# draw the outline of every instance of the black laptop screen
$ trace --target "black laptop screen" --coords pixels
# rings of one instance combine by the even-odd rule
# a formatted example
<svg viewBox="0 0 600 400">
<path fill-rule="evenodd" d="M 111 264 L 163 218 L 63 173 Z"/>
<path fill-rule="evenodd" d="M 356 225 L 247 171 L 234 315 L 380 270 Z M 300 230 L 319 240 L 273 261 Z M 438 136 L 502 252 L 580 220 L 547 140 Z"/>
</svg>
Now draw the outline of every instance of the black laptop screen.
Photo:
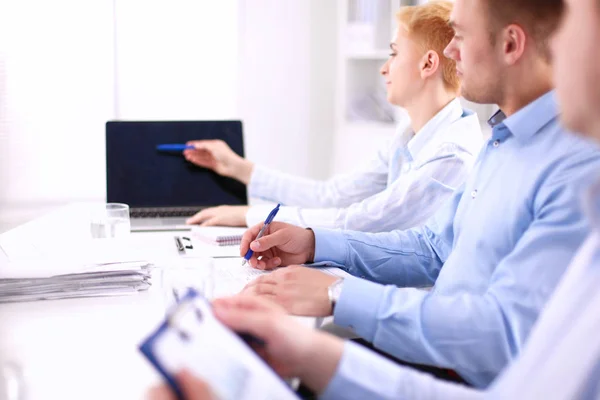
<svg viewBox="0 0 600 400">
<path fill-rule="evenodd" d="M 219 176 L 213 172 L 196 166 L 186 161 L 181 152 L 162 152 L 155 149 L 159 144 L 184 144 L 190 140 L 209 139 L 222 139 L 239 155 L 244 156 L 243 147 L 242 125 L 240 121 L 151 121 L 142 122 L 108 121 L 106 127 L 107 202 L 124 202 L 132 207 L 175 207 L 208 206 L 224 204 L 235 205 L 247 204 L 246 186 L 237 181 Z"/>
</svg>

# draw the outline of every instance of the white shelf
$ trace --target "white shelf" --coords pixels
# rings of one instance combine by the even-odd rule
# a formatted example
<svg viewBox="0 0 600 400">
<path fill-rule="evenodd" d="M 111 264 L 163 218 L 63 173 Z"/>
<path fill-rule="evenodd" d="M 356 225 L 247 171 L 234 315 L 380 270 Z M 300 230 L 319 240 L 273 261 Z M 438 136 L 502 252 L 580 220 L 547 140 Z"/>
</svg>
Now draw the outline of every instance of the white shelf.
<svg viewBox="0 0 600 400">
<path fill-rule="evenodd" d="M 388 59 L 390 54 L 391 50 L 372 50 L 368 51 L 349 51 L 345 54 L 347 59 L 364 60 L 379 60 L 384 61 Z"/>
</svg>

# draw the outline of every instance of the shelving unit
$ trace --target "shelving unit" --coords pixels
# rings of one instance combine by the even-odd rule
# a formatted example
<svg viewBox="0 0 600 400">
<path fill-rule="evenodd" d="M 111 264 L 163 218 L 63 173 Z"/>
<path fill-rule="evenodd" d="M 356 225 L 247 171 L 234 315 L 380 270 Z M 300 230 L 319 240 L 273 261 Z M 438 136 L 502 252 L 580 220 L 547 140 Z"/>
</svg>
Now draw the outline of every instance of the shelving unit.
<svg viewBox="0 0 600 400">
<path fill-rule="evenodd" d="M 335 104 L 336 113 L 334 143 L 335 153 L 332 158 L 332 170 L 334 174 L 348 172 L 372 156 L 375 150 L 379 148 L 395 134 L 398 121 L 407 117 L 403 111 L 387 102 L 385 85 L 380 73 L 381 68 L 388 58 L 390 52 L 389 45 L 397 26 L 395 14 L 401 6 L 420 4 L 426 2 L 421 0 L 338 0 L 338 30 L 337 73 Z M 477 112 L 485 130 L 488 130 L 485 122 L 494 110 L 494 106 L 486 105 L 477 105 L 464 101 L 465 106 Z"/>
<path fill-rule="evenodd" d="M 385 84 L 380 74 L 380 69 L 389 57 L 389 44 L 396 26 L 395 14 L 400 6 L 413 4 L 411 0 L 338 0 L 338 45 L 336 109 L 336 125 L 334 141 L 333 173 L 348 172 L 372 156 L 375 150 L 394 135 L 398 118 L 402 118 L 402 112 L 396 107 L 390 105 L 386 98 Z"/>
</svg>

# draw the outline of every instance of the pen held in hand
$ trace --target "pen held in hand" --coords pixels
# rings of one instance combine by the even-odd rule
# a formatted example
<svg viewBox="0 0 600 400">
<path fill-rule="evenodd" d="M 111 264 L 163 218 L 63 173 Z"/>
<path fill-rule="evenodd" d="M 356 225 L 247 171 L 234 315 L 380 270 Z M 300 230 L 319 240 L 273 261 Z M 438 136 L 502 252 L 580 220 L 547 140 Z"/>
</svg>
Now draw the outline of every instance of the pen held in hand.
<svg viewBox="0 0 600 400">
<path fill-rule="evenodd" d="M 279 210 L 280 206 L 280 204 L 276 204 L 278 205 L 270 212 L 265 221 L 263 226 L 254 240 L 257 240 L 261 238 L 275 217 Z M 253 255 L 255 253 L 249 248 L 244 257 L 244 259 L 241 266 L 245 266 Z"/>
<path fill-rule="evenodd" d="M 196 148 L 192 145 L 180 144 L 161 144 L 156 146 L 156 150 L 158 151 L 173 152 L 177 152 L 186 150 L 190 149 L 194 149 Z"/>
</svg>

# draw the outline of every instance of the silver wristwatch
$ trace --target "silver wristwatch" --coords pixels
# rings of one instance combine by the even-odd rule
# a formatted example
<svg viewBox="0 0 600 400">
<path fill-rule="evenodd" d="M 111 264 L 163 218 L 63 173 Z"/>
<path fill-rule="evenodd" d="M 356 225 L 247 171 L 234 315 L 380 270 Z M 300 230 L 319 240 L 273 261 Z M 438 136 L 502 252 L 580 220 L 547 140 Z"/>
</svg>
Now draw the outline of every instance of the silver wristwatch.
<svg viewBox="0 0 600 400">
<path fill-rule="evenodd" d="M 337 280 L 328 287 L 328 296 L 330 303 L 332 307 L 332 312 L 335 308 L 335 306 L 339 300 L 343 288 L 344 278 L 340 278 Z"/>
</svg>

